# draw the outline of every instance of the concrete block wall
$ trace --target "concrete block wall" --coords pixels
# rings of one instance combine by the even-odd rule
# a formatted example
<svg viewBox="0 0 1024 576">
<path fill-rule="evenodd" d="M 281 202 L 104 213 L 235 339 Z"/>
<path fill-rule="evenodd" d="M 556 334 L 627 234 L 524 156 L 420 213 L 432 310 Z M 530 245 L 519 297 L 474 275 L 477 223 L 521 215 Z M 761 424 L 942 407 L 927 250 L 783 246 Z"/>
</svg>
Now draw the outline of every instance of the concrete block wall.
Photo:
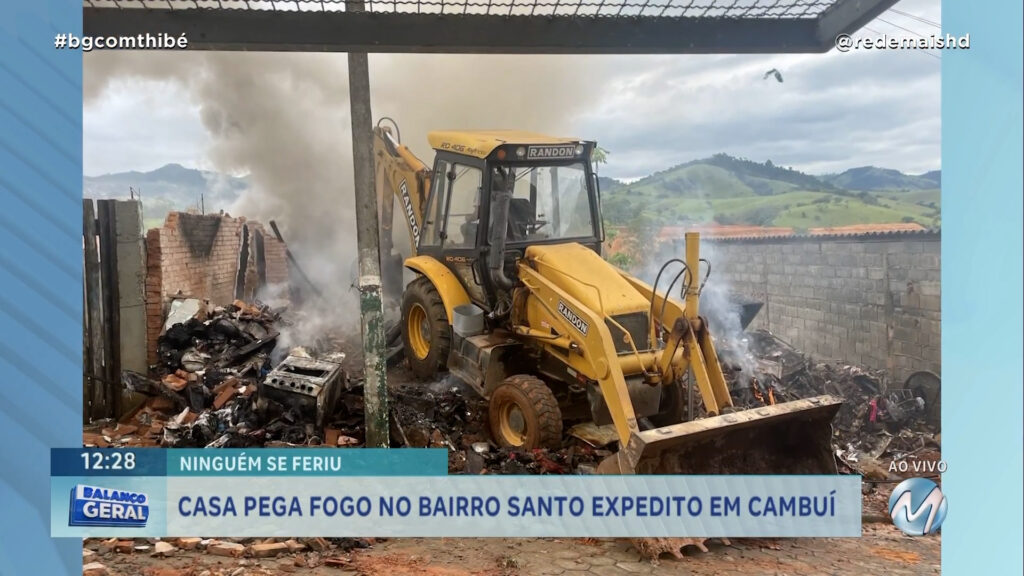
<svg viewBox="0 0 1024 576">
<path fill-rule="evenodd" d="M 901 384 L 913 371 L 926 370 L 941 374 L 940 273 L 940 237 L 937 232 L 846 237 L 792 237 L 769 239 L 705 239 L 701 250 L 713 263 L 712 283 L 728 285 L 732 290 L 766 303 L 750 327 L 766 328 L 817 359 L 855 364 L 889 371 L 893 385 Z"/>
<path fill-rule="evenodd" d="M 255 236 L 257 232 L 262 233 L 267 284 L 287 284 L 289 276 L 285 244 L 279 241 L 258 222 L 222 215 L 201 215 L 173 212 L 168 214 L 163 225 L 148 231 L 146 237 L 147 260 L 146 301 L 148 359 L 151 365 L 156 362 L 156 345 L 170 301 L 174 296 L 207 299 L 214 305 L 228 305 L 234 301 L 241 254 L 243 231 L 248 235 L 248 252 L 243 292 L 244 299 L 250 300 L 257 296 Z"/>
</svg>

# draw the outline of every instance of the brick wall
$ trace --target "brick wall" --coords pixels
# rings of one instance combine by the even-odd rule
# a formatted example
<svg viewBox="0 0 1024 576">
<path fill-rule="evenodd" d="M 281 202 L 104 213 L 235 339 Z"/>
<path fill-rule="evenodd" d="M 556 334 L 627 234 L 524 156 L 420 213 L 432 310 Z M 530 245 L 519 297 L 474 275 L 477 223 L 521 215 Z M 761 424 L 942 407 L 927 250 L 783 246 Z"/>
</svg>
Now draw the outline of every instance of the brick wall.
<svg viewBox="0 0 1024 576">
<path fill-rule="evenodd" d="M 260 285 L 256 272 L 257 255 L 255 237 L 257 232 L 262 235 L 264 249 L 266 284 L 286 284 L 288 280 L 288 267 L 285 255 L 287 247 L 257 222 L 225 215 L 201 215 L 171 212 L 161 227 L 149 230 L 146 237 L 147 251 L 146 305 L 147 317 L 148 358 L 151 365 L 156 362 L 156 344 L 171 297 L 179 294 L 185 297 L 208 299 L 213 305 L 227 305 L 234 301 L 243 244 L 243 231 L 247 236 L 247 251 L 242 298 L 249 301 L 258 296 Z"/>
<path fill-rule="evenodd" d="M 712 282 L 726 281 L 734 291 L 766 303 L 750 326 L 768 329 L 814 357 L 888 370 L 897 384 L 918 369 L 941 373 L 940 272 L 940 237 L 938 233 L 903 234 L 851 237 L 793 237 L 782 239 L 729 240 L 704 240 L 702 251 L 714 264 Z"/>
<path fill-rule="evenodd" d="M 156 343 L 161 331 L 163 322 L 164 297 L 162 279 L 162 268 L 161 229 L 155 228 L 149 230 L 146 235 L 147 271 L 145 290 L 147 329 L 147 361 L 149 365 L 154 365 L 157 361 Z"/>
</svg>

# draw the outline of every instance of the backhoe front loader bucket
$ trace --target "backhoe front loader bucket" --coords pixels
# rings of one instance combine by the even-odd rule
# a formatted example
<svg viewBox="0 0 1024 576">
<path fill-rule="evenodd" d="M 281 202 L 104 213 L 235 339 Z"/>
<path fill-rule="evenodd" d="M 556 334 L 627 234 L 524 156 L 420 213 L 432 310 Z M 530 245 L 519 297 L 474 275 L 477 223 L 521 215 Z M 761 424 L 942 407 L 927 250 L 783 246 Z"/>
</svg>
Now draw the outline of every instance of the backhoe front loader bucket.
<svg viewBox="0 0 1024 576">
<path fill-rule="evenodd" d="M 843 401 L 833 396 L 825 395 L 780 404 L 749 409 L 635 433 L 627 445 L 601 463 L 597 472 L 607 474 L 835 474 L 837 469 L 831 446 L 831 423 Z"/>
</svg>

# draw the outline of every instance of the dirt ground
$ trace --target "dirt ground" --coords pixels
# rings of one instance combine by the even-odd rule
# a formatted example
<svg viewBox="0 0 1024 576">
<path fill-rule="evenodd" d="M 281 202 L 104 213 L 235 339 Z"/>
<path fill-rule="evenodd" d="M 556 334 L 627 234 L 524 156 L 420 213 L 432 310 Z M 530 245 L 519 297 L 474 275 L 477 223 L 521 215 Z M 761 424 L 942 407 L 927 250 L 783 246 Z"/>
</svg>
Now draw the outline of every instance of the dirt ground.
<svg viewBox="0 0 1024 576">
<path fill-rule="evenodd" d="M 923 575 L 940 574 L 941 536 L 909 537 L 887 523 L 867 523 L 860 539 L 737 539 L 726 545 L 717 540 L 708 541 L 708 553 L 689 546 L 682 561 L 665 554 L 657 564 L 642 561 L 627 540 L 537 539 L 396 539 L 375 542 L 372 547 L 343 553 L 294 553 L 266 559 L 217 557 L 201 551 L 178 551 L 170 558 L 155 558 L 145 553 L 122 554 L 114 552 L 91 557 L 87 562 L 104 563 L 110 576 L 249 576 L 292 573 L 298 576 L 513 576 L 548 575 L 579 576 L 678 575 L 713 576 L 758 575 L 861 575 L 868 574 Z"/>
</svg>

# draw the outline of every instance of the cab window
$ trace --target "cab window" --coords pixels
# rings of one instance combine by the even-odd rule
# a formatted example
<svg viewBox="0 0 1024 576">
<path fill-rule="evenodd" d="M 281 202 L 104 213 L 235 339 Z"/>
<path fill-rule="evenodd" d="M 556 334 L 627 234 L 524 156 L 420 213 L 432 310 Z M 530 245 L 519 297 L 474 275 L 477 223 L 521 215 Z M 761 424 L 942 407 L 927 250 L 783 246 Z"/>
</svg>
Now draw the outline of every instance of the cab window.
<svg viewBox="0 0 1024 576">
<path fill-rule="evenodd" d="M 594 219 L 590 203 L 590 190 L 587 184 L 585 168 L 581 163 L 555 166 L 518 166 L 496 167 L 491 177 L 496 186 L 502 186 L 508 177 L 514 178 L 513 193 L 509 208 L 509 226 L 507 238 L 511 241 L 531 241 L 553 239 L 589 238 L 595 236 Z"/>
<path fill-rule="evenodd" d="M 444 234 L 444 248 L 475 248 L 480 219 L 481 189 L 482 173 L 480 168 L 454 163 L 448 171 L 446 180 L 450 183 L 447 206 L 447 215 Z"/>
<path fill-rule="evenodd" d="M 439 159 L 433 173 L 428 205 L 425 211 L 425 218 L 420 242 L 420 246 L 438 246 L 441 242 L 441 223 L 443 219 L 444 201 L 444 194 L 448 180 L 446 176 L 449 164 L 445 161 Z"/>
</svg>

